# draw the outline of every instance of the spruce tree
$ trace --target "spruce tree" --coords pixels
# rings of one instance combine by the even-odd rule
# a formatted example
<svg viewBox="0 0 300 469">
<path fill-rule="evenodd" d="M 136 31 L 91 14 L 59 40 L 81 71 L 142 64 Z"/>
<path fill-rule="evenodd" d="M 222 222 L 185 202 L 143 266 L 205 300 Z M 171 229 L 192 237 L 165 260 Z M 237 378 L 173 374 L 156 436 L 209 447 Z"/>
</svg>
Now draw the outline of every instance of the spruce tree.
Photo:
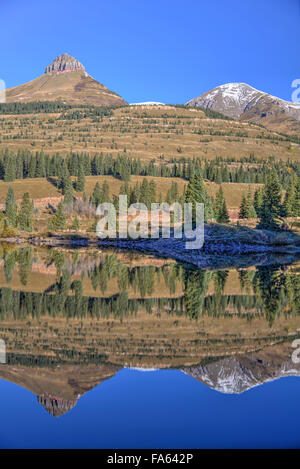
<svg viewBox="0 0 300 469">
<path fill-rule="evenodd" d="M 9 182 L 11 182 L 15 180 L 16 178 L 16 159 L 14 155 L 7 155 L 4 165 L 4 181 Z"/>
<path fill-rule="evenodd" d="M 229 216 L 225 199 L 223 201 L 222 207 L 217 217 L 217 222 L 220 223 L 228 223 L 230 220 Z"/>
<path fill-rule="evenodd" d="M 247 203 L 246 199 L 245 194 L 243 194 L 242 199 L 240 206 L 239 213 L 239 219 L 246 219 L 247 217 Z"/>
<path fill-rule="evenodd" d="M 257 228 L 274 230 L 278 229 L 279 225 L 281 221 L 280 215 L 281 211 L 281 197 L 282 199 L 281 186 L 277 174 L 274 169 L 267 177 L 265 186 L 264 187 L 262 206 L 260 212 L 260 222 Z"/>
<path fill-rule="evenodd" d="M 72 203 L 73 201 L 73 186 L 71 178 L 68 169 L 63 179 L 63 187 L 64 203 L 67 205 Z"/>
<path fill-rule="evenodd" d="M 9 224 L 14 227 L 16 226 L 17 216 L 17 206 L 16 204 L 14 191 L 11 185 L 8 189 L 7 196 L 6 195 L 5 213 Z"/>
<path fill-rule="evenodd" d="M 262 207 L 263 199 L 263 190 L 264 189 L 260 188 L 256 190 L 254 194 L 254 198 L 253 205 L 256 213 L 259 218 L 260 216 L 260 212 Z"/>
<path fill-rule="evenodd" d="M 45 159 L 45 157 L 43 153 L 42 153 L 36 156 L 36 166 L 35 177 L 40 178 L 42 178 L 46 176 Z"/>
<path fill-rule="evenodd" d="M 79 167 L 78 175 L 76 183 L 76 191 L 79 192 L 83 192 L 85 188 L 85 176 L 83 166 L 81 163 Z"/>
<path fill-rule="evenodd" d="M 288 188 L 286 192 L 284 201 L 282 209 L 282 212 L 283 216 L 290 217 L 297 216 L 296 214 L 297 210 L 296 197 L 297 179 L 296 176 L 293 176 L 291 180 Z"/>
<path fill-rule="evenodd" d="M 256 218 L 257 216 L 254 206 L 250 186 L 249 187 L 248 192 L 246 198 L 245 197 L 246 203 L 246 207 L 245 205 L 246 210 L 246 214 L 245 218 L 249 219 L 250 218 Z"/>
<path fill-rule="evenodd" d="M 221 186 L 217 194 L 215 202 L 215 213 L 216 219 L 218 223 L 228 223 L 230 219 L 229 218 L 227 207 L 223 191 Z"/>
<path fill-rule="evenodd" d="M 102 192 L 98 181 L 95 185 L 94 189 L 90 198 L 90 202 L 93 204 L 97 207 L 101 202 L 102 196 Z"/>
<path fill-rule="evenodd" d="M 33 203 L 30 199 L 30 195 L 27 191 L 23 196 L 18 216 L 18 226 L 19 226 L 21 230 L 30 231 L 32 231 L 33 227 Z"/>
<path fill-rule="evenodd" d="M 55 230 L 64 230 L 66 227 L 66 216 L 64 212 L 63 204 L 61 201 L 58 205 L 56 212 L 52 219 L 50 220 L 49 224 L 49 228 Z"/>
<path fill-rule="evenodd" d="M 108 181 L 104 181 L 104 182 L 102 186 L 102 198 L 101 203 L 106 202 L 111 202 L 109 192 L 109 186 L 107 182 Z"/>
<path fill-rule="evenodd" d="M 193 211 L 193 222 L 195 222 L 196 214 L 196 203 L 204 203 L 204 220 L 206 221 L 213 217 L 213 210 L 212 206 L 211 201 L 206 192 L 203 179 L 199 176 L 192 176 L 186 189 L 185 194 L 185 203 L 192 203 Z"/>
</svg>

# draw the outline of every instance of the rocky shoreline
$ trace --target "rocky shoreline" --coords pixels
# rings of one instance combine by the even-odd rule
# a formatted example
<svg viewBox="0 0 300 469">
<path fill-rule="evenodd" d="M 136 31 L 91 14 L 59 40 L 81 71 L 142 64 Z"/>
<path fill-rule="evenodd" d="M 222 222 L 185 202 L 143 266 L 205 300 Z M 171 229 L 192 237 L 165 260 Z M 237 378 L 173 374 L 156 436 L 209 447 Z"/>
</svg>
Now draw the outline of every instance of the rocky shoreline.
<svg viewBox="0 0 300 469">
<path fill-rule="evenodd" d="M 68 233 L 54 234 L 50 236 L 26 236 L 14 237 L 0 240 L 2 242 L 16 244 L 29 244 L 37 246 L 83 248 L 96 247 L 100 249 L 109 247 L 142 252 L 160 257 L 172 258 L 178 261 L 190 264 L 199 268 L 213 268 L 217 265 L 223 267 L 230 266 L 245 267 L 252 265 L 289 264 L 300 258 L 300 244 L 299 237 L 292 233 L 283 233 L 284 239 L 280 234 L 241 227 L 232 229 L 226 226 L 226 231 L 207 225 L 205 229 L 205 239 L 204 246 L 200 249 L 186 249 L 186 238 L 177 239 L 173 237 L 156 239 L 142 238 L 134 240 L 130 239 L 101 239 L 81 233 Z"/>
</svg>

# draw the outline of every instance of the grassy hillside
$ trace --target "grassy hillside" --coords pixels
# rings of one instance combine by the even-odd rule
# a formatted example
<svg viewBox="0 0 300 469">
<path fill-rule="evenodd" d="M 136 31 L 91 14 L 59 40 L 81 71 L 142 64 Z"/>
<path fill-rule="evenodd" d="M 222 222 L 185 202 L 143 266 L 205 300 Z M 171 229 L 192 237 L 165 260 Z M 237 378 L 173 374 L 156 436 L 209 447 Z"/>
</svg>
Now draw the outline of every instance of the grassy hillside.
<svg viewBox="0 0 300 469">
<path fill-rule="evenodd" d="M 0 180 L 0 204 L 4 204 L 8 188 L 10 185 L 14 190 L 17 200 L 20 200 L 25 192 L 29 192 L 31 198 L 35 200 L 38 199 L 46 199 L 42 205 L 47 205 L 49 198 L 54 198 L 62 196 L 61 192 L 50 182 L 44 178 L 36 178 L 32 179 L 16 180 L 13 182 L 5 182 Z M 244 183 L 224 183 L 220 185 L 215 183 L 206 182 L 206 187 L 209 195 L 215 196 L 221 185 L 229 209 L 239 209 L 243 194 L 247 193 L 249 185 Z M 169 189 L 171 188 L 172 182 L 177 182 L 179 193 L 182 194 L 187 181 L 177 178 L 169 178 L 145 176 L 147 177 L 133 175 L 130 180 L 129 185 L 134 186 L 137 182 L 141 183 L 145 177 L 149 181 L 154 179 L 157 190 L 157 196 L 160 192 L 164 200 Z M 109 176 L 86 176 L 85 192 L 89 198 L 97 182 L 102 185 L 105 180 L 109 184 L 110 195 L 119 195 L 120 189 L 124 183 L 119 179 Z M 251 184 L 252 193 L 259 185 L 257 184 Z M 81 196 L 81 193 L 77 193 L 77 196 Z"/>
<path fill-rule="evenodd" d="M 121 105 L 125 103 L 121 97 L 91 77 L 83 71 L 78 70 L 65 73 L 47 73 L 25 84 L 12 88 L 8 89 L 6 95 L 8 103 L 15 102 L 48 101 L 62 101 L 67 103 L 76 104 L 109 105 Z"/>
<path fill-rule="evenodd" d="M 52 154 L 56 152 L 67 153 L 71 150 L 78 152 L 122 154 L 132 157 L 137 157 L 146 162 L 153 159 L 168 165 L 171 160 L 179 160 L 183 157 L 188 158 L 200 157 L 212 159 L 218 156 L 241 159 L 252 154 L 258 158 L 267 158 L 271 156 L 278 160 L 300 160 L 300 145 L 289 138 L 255 124 L 208 117 L 201 109 L 188 109 L 170 106 L 152 107 L 129 106 L 115 109 L 111 116 L 96 117 L 92 116 L 82 108 L 63 111 L 59 113 L 44 113 L 9 115 L 1 115 L 0 105 L 0 149 L 8 148 L 16 151 L 22 149 L 42 151 Z"/>
</svg>

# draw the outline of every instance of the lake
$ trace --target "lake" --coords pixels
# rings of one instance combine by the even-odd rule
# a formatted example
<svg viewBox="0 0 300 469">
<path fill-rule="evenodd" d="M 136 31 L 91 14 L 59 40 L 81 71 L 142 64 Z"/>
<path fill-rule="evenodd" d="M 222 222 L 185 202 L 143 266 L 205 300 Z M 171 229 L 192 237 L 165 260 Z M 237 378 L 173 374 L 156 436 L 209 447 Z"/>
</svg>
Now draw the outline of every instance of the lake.
<svg viewBox="0 0 300 469">
<path fill-rule="evenodd" d="M 300 263 L 296 259 L 287 264 L 266 261 L 243 267 L 224 267 L 201 270 L 186 264 L 135 252 L 113 250 L 14 247 L 0 244 L 0 413 L 1 417 L 0 448 L 283 448 L 300 446 L 300 436 L 297 430 L 299 419 L 300 366 L 297 351 L 300 345 Z"/>
</svg>

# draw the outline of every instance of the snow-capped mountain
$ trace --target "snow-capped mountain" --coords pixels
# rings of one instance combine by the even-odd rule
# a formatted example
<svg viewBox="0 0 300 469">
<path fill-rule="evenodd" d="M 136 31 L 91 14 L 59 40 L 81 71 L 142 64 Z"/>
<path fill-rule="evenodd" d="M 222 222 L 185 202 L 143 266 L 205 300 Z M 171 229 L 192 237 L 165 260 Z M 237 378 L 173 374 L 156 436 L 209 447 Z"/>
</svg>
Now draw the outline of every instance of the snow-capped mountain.
<svg viewBox="0 0 300 469">
<path fill-rule="evenodd" d="M 232 118 L 241 118 L 249 120 L 266 117 L 272 115 L 284 115 L 300 120 L 300 103 L 296 103 L 288 102 L 264 92 L 258 90 L 245 83 L 228 83 L 220 86 L 197 97 L 187 102 L 186 105 L 196 107 L 201 107 L 207 109 L 212 109 Z"/>
<path fill-rule="evenodd" d="M 300 364 L 294 364 L 289 357 L 283 357 L 272 352 L 267 356 L 262 352 L 257 354 L 242 355 L 225 358 L 202 366 L 194 367 L 184 367 L 182 371 L 212 388 L 220 392 L 228 394 L 238 394 L 257 386 L 283 377 L 292 376 L 300 376 Z"/>
</svg>

